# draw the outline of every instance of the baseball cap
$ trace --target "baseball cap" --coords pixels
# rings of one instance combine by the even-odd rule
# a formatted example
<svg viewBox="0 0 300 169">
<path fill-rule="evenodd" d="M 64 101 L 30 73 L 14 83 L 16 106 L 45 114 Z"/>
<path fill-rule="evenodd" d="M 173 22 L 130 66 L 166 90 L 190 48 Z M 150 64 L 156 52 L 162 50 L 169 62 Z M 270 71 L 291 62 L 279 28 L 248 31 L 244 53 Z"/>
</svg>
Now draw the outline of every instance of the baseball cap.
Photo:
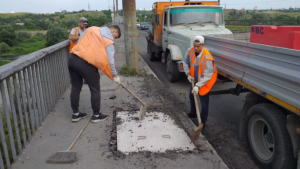
<svg viewBox="0 0 300 169">
<path fill-rule="evenodd" d="M 204 44 L 204 37 L 200 35 L 196 36 L 194 38 L 194 44 Z"/>
<path fill-rule="evenodd" d="M 79 21 L 83 23 L 85 25 L 89 24 L 88 23 L 88 21 L 85 17 L 81 17 Z"/>
</svg>

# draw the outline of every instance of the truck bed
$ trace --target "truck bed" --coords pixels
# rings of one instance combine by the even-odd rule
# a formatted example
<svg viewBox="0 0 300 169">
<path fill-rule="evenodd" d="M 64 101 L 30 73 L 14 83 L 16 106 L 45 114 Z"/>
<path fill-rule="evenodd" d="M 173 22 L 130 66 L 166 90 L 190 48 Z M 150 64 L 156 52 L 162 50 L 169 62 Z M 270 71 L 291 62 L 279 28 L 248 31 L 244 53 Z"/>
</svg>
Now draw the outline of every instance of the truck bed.
<svg viewBox="0 0 300 169">
<path fill-rule="evenodd" d="M 246 42 L 207 36 L 205 38 L 205 47 L 210 51 L 214 58 L 219 74 L 228 78 L 240 84 L 258 94 L 299 115 L 300 115 L 300 51 L 290 49 L 257 44 Z"/>
</svg>

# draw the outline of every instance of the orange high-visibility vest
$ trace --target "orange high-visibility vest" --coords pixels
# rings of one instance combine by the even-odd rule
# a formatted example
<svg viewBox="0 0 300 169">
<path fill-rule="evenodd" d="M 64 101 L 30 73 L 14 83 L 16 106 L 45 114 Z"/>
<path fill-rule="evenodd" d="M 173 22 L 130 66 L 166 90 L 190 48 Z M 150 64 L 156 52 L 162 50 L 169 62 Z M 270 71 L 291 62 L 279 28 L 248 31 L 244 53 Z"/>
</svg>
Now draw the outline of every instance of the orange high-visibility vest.
<svg viewBox="0 0 300 169">
<path fill-rule="evenodd" d="M 212 56 L 208 50 L 203 47 L 203 53 L 200 59 L 199 66 L 198 77 L 198 79 L 195 79 L 198 83 L 202 77 L 204 77 L 203 73 L 204 74 L 206 63 L 207 60 L 211 60 L 213 64 L 213 74 L 211 79 L 204 85 L 199 89 L 199 93 L 201 96 L 205 95 L 209 92 L 216 81 L 217 79 L 217 70 L 215 65 L 214 60 Z M 190 76 L 194 78 L 195 76 L 194 74 L 195 70 L 195 66 L 198 66 L 198 65 L 199 64 L 195 65 L 196 55 L 194 51 L 194 47 L 192 47 L 189 54 L 190 68 Z"/>
<path fill-rule="evenodd" d="M 101 36 L 100 27 L 91 27 L 87 29 L 85 34 L 73 49 L 71 53 L 73 53 L 99 69 L 100 70 L 112 80 L 113 80 L 113 76 L 111 70 L 108 60 L 106 49 L 109 45 L 113 44 L 115 43 L 111 40 L 105 37 Z"/>
<path fill-rule="evenodd" d="M 78 40 L 70 40 L 70 43 L 69 56 L 71 52 L 73 47 L 77 44 Z M 78 29 L 80 28 L 76 27 L 74 28 L 75 30 L 75 34 L 73 35 L 79 37 L 78 33 L 79 33 Z"/>
</svg>

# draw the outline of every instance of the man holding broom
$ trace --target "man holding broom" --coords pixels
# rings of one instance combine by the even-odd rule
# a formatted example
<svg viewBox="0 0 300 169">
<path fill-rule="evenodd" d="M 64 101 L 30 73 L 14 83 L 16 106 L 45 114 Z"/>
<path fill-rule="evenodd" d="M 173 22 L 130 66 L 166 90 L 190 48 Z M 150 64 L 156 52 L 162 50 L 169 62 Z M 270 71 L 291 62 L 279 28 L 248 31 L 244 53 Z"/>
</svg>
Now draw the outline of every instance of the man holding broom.
<svg viewBox="0 0 300 169">
<path fill-rule="evenodd" d="M 195 36 L 193 44 L 194 46 L 188 49 L 184 57 L 183 63 L 183 67 L 186 74 L 190 83 L 195 83 L 195 87 L 190 89 L 190 93 L 189 98 L 190 98 L 191 110 L 187 117 L 193 118 L 197 118 L 195 103 L 193 94 L 199 94 L 201 105 L 201 113 L 200 113 L 202 124 L 203 122 L 203 128 L 205 128 L 205 124 L 207 120 L 208 115 L 209 101 L 209 93 L 212 87 L 217 79 L 217 70 L 212 56 L 208 50 L 204 46 L 204 36 Z"/>
<path fill-rule="evenodd" d="M 117 83 L 120 84 L 120 79 L 117 74 L 115 66 L 114 57 L 114 39 L 121 37 L 121 32 L 119 26 L 113 25 L 109 27 L 90 27 L 83 32 L 78 41 L 77 45 L 73 47 L 70 56 L 68 60 L 68 67 L 71 79 L 71 83 L 72 87 L 70 96 L 71 104 L 72 110 L 73 108 L 72 122 L 77 122 L 82 119 L 88 114 L 79 112 L 79 102 L 80 94 L 82 87 L 83 83 L 83 79 L 85 79 L 90 89 L 91 95 L 91 101 L 93 112 L 92 121 L 94 123 L 106 120 L 108 116 L 100 113 L 100 76 L 98 70 L 100 70 L 112 80 Z"/>
</svg>

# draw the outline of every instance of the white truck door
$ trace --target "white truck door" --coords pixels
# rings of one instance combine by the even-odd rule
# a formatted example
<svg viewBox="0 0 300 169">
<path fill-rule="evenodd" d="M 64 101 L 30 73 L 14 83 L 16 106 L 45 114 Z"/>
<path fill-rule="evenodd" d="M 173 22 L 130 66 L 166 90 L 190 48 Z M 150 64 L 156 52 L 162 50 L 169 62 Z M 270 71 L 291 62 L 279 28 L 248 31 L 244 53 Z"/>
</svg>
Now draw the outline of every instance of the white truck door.
<svg viewBox="0 0 300 169">
<path fill-rule="evenodd" d="M 162 46 L 164 51 L 165 51 L 168 43 L 168 34 L 167 32 L 169 31 L 168 26 L 169 22 L 168 11 L 164 11 L 163 18 L 162 33 Z"/>
</svg>

